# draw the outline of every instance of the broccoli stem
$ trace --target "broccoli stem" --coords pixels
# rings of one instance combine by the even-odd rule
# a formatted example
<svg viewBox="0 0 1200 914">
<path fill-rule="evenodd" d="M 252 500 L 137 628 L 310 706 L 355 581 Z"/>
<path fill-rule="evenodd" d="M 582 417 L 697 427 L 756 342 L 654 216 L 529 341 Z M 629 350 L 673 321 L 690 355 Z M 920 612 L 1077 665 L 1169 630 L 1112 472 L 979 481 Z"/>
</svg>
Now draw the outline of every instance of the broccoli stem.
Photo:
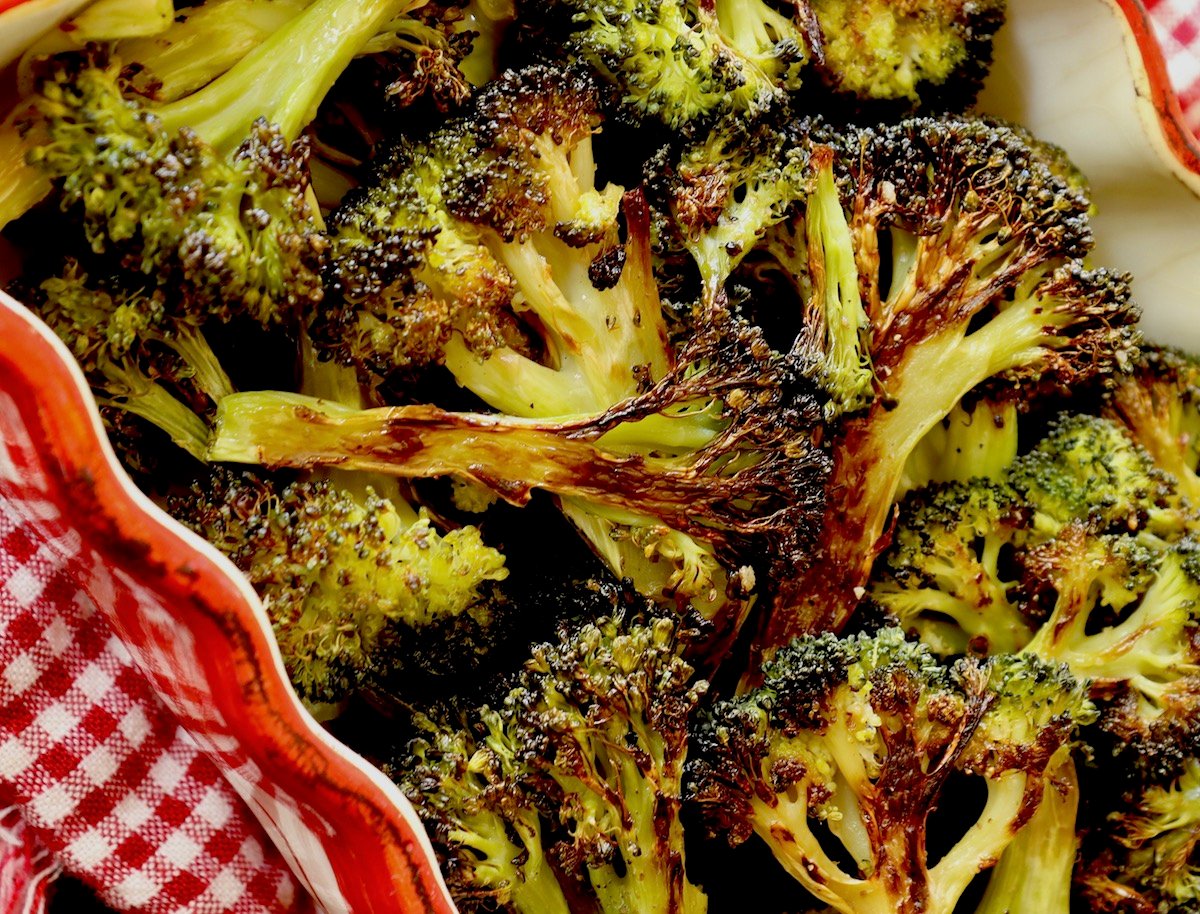
<svg viewBox="0 0 1200 914">
<path fill-rule="evenodd" d="M 319 0 L 289 21 L 226 72 L 199 91 L 155 109 L 168 133 L 188 127 L 210 144 L 226 152 L 236 147 L 245 137 L 254 121 L 261 116 L 279 127 L 284 136 L 293 140 L 314 115 L 318 104 L 350 61 L 387 21 L 421 5 L 422 0 Z"/>
<path fill-rule="evenodd" d="M 1058 313 L 1055 299 L 1038 297 L 1030 286 L 985 325 L 967 336 L 963 322 L 954 323 L 912 348 L 906 349 L 885 380 L 888 395 L 877 400 L 866 415 L 848 420 L 836 445 L 829 491 L 847 494 L 833 501 L 821 534 L 821 559 L 795 581 L 784 582 L 788 590 L 768 620 L 761 645 L 770 650 L 808 632 L 839 629 L 857 605 L 883 543 L 883 533 L 909 457 L 924 436 L 953 409 L 963 397 L 988 378 L 1038 362 L 1057 339 L 1057 326 L 1072 321 L 1070 312 Z"/>
<path fill-rule="evenodd" d="M 1078 778 L 1069 747 L 1062 747 L 1049 765 L 1041 802 L 1033 816 L 1021 829 L 1005 850 L 992 872 L 983 898 L 975 914 L 1069 914 L 1072 877 L 1078 843 L 1076 832 L 1076 816 L 1079 800 Z"/>
<path fill-rule="evenodd" d="M 99 404 L 123 410 L 150 422 L 165 432 L 175 444 L 199 460 L 205 459 L 209 443 L 209 429 L 198 415 L 153 380 L 131 365 L 121 366 L 110 363 L 100 369 L 108 382 L 105 386 L 108 397 L 98 397 Z"/>
<path fill-rule="evenodd" d="M 32 112 L 26 106 L 18 105 L 0 125 L 0 229 L 21 216 L 33 207 L 51 191 L 50 178 L 39 168 L 26 162 L 27 152 L 32 146 L 32 135 L 24 136 L 17 122 Z"/>
</svg>

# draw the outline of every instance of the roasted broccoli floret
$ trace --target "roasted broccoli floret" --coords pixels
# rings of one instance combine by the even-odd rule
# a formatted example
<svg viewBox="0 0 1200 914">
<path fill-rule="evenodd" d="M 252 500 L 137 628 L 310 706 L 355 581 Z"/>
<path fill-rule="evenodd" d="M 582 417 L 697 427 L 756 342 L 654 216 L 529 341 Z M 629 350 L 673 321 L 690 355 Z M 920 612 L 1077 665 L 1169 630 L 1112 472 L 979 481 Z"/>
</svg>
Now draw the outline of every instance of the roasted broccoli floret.
<svg viewBox="0 0 1200 914">
<path fill-rule="evenodd" d="M 226 554 L 260 593 L 288 672 L 300 695 L 311 704 L 337 702 L 374 677 L 388 675 L 378 664 L 406 630 L 467 613 L 486 613 L 489 584 L 507 576 L 502 555 L 482 542 L 478 528 L 467 526 L 440 535 L 423 511 L 419 514 L 403 502 L 380 498 L 369 489 L 361 497 L 323 479 L 279 485 L 255 476 L 219 472 L 184 496 L 173 497 L 167 506 L 172 514 Z"/>
<path fill-rule="evenodd" d="M 1144 348 L 1140 359 L 1132 372 L 1119 378 L 1104 414 L 1121 423 L 1134 440 L 1145 449 L 1157 466 L 1175 480 L 1181 493 L 1192 502 L 1200 505 L 1200 477 L 1196 474 L 1200 459 L 1200 363 L 1193 357 L 1175 350 L 1149 346 Z"/>
<path fill-rule="evenodd" d="M 966 659 L 953 668 L 943 666 L 922 646 L 906 642 L 899 629 L 885 629 L 874 635 L 839 639 L 831 634 L 802 638 L 779 650 L 763 670 L 762 685 L 741 697 L 718 703 L 700 723 L 692 772 L 694 798 L 708 818 L 711 831 L 737 844 L 757 833 L 781 863 L 808 891 L 843 914 L 874 912 L 919 912 L 950 914 L 975 874 L 992 864 L 1042 798 L 1049 764 L 1089 711 L 1081 688 L 1065 670 L 1029 656 L 1005 655 L 982 664 Z M 927 858 L 928 818 L 952 772 L 984 779 L 987 801 L 965 834 L 932 866 Z M 845 850 L 834 855 L 817 836 L 826 829 Z"/>
<path fill-rule="evenodd" d="M 118 280 L 89 279 L 79 263 L 69 259 L 60 275 L 49 277 L 36 286 L 14 289 L 21 298 L 61 338 L 78 361 L 107 416 L 122 411 L 142 418 L 164 431 L 174 443 L 198 459 L 205 459 L 209 442 L 208 422 L 217 401 L 233 392 L 233 386 L 207 340 L 200 320 L 170 316 L 163 290 L 130 290 Z M 129 463 L 138 464 L 138 460 L 119 435 L 113 439 Z"/>
<path fill-rule="evenodd" d="M 1084 862 L 1077 877 L 1084 895 L 1096 911 L 1127 912 L 1131 914 L 1188 914 L 1200 909 L 1200 769 L 1200 760 L 1193 758 L 1186 763 L 1179 777 L 1165 784 L 1155 784 L 1126 797 L 1104 826 L 1106 842 L 1102 851 Z"/>
<path fill-rule="evenodd" d="M 1087 201 L 1051 171 L 1019 134 L 988 121 L 953 118 L 914 118 L 892 126 L 848 130 L 835 152 L 834 170 L 851 246 L 841 253 L 857 265 L 858 298 L 869 322 L 856 339 L 842 339 L 874 373 L 874 394 L 867 409 L 844 416 L 831 435 L 834 463 L 829 504 L 816 560 L 773 611 L 760 641 L 768 649 L 788 642 L 794 634 L 842 624 L 860 598 L 910 455 L 922 439 L 972 390 L 1002 396 L 1077 383 L 1106 374 L 1130 360 L 1137 337 L 1131 325 L 1136 317 L 1124 276 L 1085 267 L 1082 260 L 1091 246 Z"/>
<path fill-rule="evenodd" d="M 1070 523 L 1053 541 L 1031 549 L 1025 559 L 1030 577 L 1049 589 L 1053 605 L 1051 614 L 1025 649 L 1045 658 L 1067 663 L 1075 674 L 1090 681 L 1094 696 L 1111 698 L 1102 707 L 1103 715 L 1129 719 L 1124 731 L 1146 730 L 1160 715 L 1194 712 L 1200 663 L 1195 637 L 1200 609 L 1200 558 L 1195 540 L 1185 539 L 1161 553 L 1150 551 L 1128 536 L 1095 535 L 1079 521 Z"/>
<path fill-rule="evenodd" d="M 773 355 L 757 331 L 731 318 L 720 299 L 707 304 L 691 338 L 679 347 L 671 345 L 651 263 L 648 214 L 641 194 L 597 184 L 592 138 L 601 124 L 595 88 L 585 76 L 537 66 L 501 77 L 482 91 L 470 111 L 417 143 L 402 143 L 374 183 L 354 196 L 332 217 L 331 305 L 313 325 L 314 337 L 333 357 L 374 378 L 432 361 L 442 362 L 458 382 L 502 415 L 461 417 L 463 425 L 530 442 L 523 454 L 543 460 L 539 469 L 513 447 L 491 447 L 487 461 L 453 465 L 452 450 L 431 462 L 389 461 L 400 475 L 452 473 L 473 478 L 514 502 L 524 499 L 532 486 L 561 495 L 563 509 L 607 562 L 648 596 L 694 603 L 711 616 L 728 607 L 735 624 L 746 609 L 748 552 L 737 541 L 747 534 L 775 542 L 756 553 L 801 561 L 814 492 L 805 488 L 823 464 L 805 437 L 816 416 L 796 362 Z M 236 460 L 341 460 L 332 437 L 305 457 L 293 450 L 305 437 L 291 404 L 282 403 L 275 432 L 249 426 L 237 416 L 269 401 L 229 400 L 214 458 Z M 672 506 L 655 478 L 665 473 L 694 492 Z M 597 477 L 591 459 L 613 468 Z M 558 454 L 548 463 L 537 439 Z"/>
<path fill-rule="evenodd" d="M 1019 599 L 1020 571 L 1013 557 L 1033 535 L 1033 510 L 1012 488 L 1001 482 L 975 480 L 931 486 L 913 493 L 898 506 L 899 521 L 890 549 L 881 557 L 868 592 L 871 598 L 897 617 L 902 626 L 919 634 L 923 643 L 940 655 L 985 654 L 1019 651 L 1031 638 L 1035 624 L 1022 613 Z"/>
<path fill-rule="evenodd" d="M 1030 452 L 1015 461 L 1010 474 L 1011 483 L 1037 508 L 1039 529 L 1051 535 L 1062 525 L 1074 519 L 1086 520 L 1093 530 L 1140 534 L 1147 543 L 1174 541 L 1196 528 L 1196 516 L 1188 503 L 1181 498 L 1173 478 L 1155 467 L 1149 455 L 1112 421 L 1082 414 L 1063 414 L 1056 419 L 1045 438 Z"/>
<path fill-rule="evenodd" d="M 155 115 L 121 96 L 115 67 L 79 66 L 62 63 L 42 85 L 41 107 L 49 139 L 31 152 L 34 160 L 53 178 L 63 209 L 81 212 L 87 238 L 96 252 L 113 251 L 123 267 L 145 273 L 151 286 L 162 287 L 170 314 L 228 317 L 244 312 L 264 324 L 295 324 L 297 312 L 313 305 L 322 295 L 320 268 L 325 244 L 307 200 L 307 146 L 289 143 L 262 119 L 240 131 L 237 151 L 225 158 L 190 130 L 172 131 Z"/>
<path fill-rule="evenodd" d="M 448 881 L 458 903 L 472 910 L 491 904 L 523 914 L 564 914 L 581 906 L 607 914 L 703 914 L 705 896 L 687 880 L 680 813 L 688 721 L 706 688 L 683 659 L 676 622 L 660 618 L 642 622 L 615 615 L 561 634 L 558 642 L 537 645 L 516 686 L 498 711 L 484 709 L 468 730 L 426 720 L 426 735 L 412 744 L 410 758 L 395 771 L 447 861 Z"/>
<path fill-rule="evenodd" d="M 785 3 L 776 7 L 768 0 L 716 0 L 715 4 L 680 0 L 609 0 L 600 3 L 581 0 L 526 1 L 517 11 L 531 20 L 554 19 L 566 37 L 552 36 L 568 60 L 582 59 L 612 84 L 633 115 L 657 119 L 674 128 L 696 129 L 720 113 L 751 114 L 798 87 L 815 37 L 815 26 L 804 4 Z"/>
<path fill-rule="evenodd" d="M 960 109 L 971 104 L 990 66 L 992 37 L 1004 20 L 1005 0 L 865 0 L 809 0 L 820 30 L 822 51 L 817 67 L 832 87 L 864 99 L 905 99 L 911 102 L 953 100 Z"/>
</svg>

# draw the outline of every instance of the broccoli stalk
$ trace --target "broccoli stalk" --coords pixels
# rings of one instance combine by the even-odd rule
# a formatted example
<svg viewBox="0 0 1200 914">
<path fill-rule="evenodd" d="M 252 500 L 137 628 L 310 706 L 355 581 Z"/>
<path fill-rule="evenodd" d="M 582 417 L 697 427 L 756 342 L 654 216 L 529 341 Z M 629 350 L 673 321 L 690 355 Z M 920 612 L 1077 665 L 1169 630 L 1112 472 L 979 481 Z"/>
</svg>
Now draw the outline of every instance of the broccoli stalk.
<svg viewBox="0 0 1200 914">
<path fill-rule="evenodd" d="M 896 497 L 932 483 L 963 482 L 976 478 L 998 481 L 1003 480 L 1017 456 L 1018 446 L 1017 406 L 1012 401 L 983 401 L 968 406 L 961 403 L 937 425 L 928 432 L 910 455 Z"/>
<path fill-rule="evenodd" d="M 835 174 L 844 175 L 843 203 L 854 244 L 844 255 L 858 264 L 859 296 L 869 320 L 865 350 L 876 379 L 876 393 L 867 410 L 846 416 L 832 435 L 834 467 L 828 489 L 831 493 L 816 560 L 777 603 L 759 641 L 765 649 L 777 647 L 801 632 L 841 626 L 859 600 L 875 558 L 886 543 L 887 522 L 909 458 L 928 432 L 951 413 L 964 396 L 984 384 L 1022 386 L 1027 390 L 1081 381 L 1126 363 L 1136 338 L 1126 278 L 1084 267 L 1080 259 L 1090 247 L 1086 201 L 1047 168 L 1021 135 L 985 121 L 911 119 L 898 125 L 850 132 L 835 160 Z M 881 238 L 890 237 L 892 269 L 881 270 Z"/>
<path fill-rule="evenodd" d="M 695 794 L 715 834 L 725 834 L 734 845 L 757 833 L 781 863 L 810 893 L 842 914 L 950 914 L 974 876 L 997 858 L 1043 796 L 1049 765 L 1089 709 L 1080 687 L 1064 670 L 1031 657 L 1010 655 L 981 664 L 965 660 L 952 670 L 939 664 L 925 648 L 906 642 L 899 629 L 884 629 L 876 635 L 839 639 L 830 634 L 798 640 L 779 650 L 763 670 L 761 686 L 738 698 L 718 703 L 700 725 L 699 758 L 693 765 Z M 952 771 L 983 778 L 988 794 L 983 810 L 957 842 L 932 866 L 926 856 L 928 817 Z M 836 861 L 818 839 L 814 824 L 822 823 L 843 847 L 850 865 Z"/>
<path fill-rule="evenodd" d="M 1042 798 L 1031 818 L 1023 824 L 990 873 L 986 890 L 974 914 L 1069 914 L 1072 879 L 1079 843 L 1076 833 L 1076 819 L 1080 798 L 1078 775 L 1069 749 L 1063 746 L 1049 764 Z"/>
</svg>

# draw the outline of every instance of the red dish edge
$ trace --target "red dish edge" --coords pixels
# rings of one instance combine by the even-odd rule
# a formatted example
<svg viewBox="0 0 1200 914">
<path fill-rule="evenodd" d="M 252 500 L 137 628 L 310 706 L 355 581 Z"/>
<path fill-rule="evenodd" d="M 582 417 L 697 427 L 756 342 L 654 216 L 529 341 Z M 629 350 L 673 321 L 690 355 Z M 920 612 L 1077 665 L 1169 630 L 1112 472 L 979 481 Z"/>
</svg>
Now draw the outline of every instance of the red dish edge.
<svg viewBox="0 0 1200 914">
<path fill-rule="evenodd" d="M 243 747 L 285 791 L 299 797 L 337 830 L 331 841 L 322 842 L 350 911 L 359 914 L 403 911 L 454 914 L 440 877 L 417 835 L 378 786 L 363 772 L 318 739 L 277 671 L 266 636 L 229 571 L 188 544 L 176 531 L 136 502 L 117 475 L 98 436 L 93 404 L 83 395 L 76 369 L 23 306 L 0 292 L 0 377 L 17 406 L 39 452 L 45 456 L 60 505 L 73 507 L 69 514 L 90 546 L 112 565 L 127 571 L 171 608 L 173 616 L 204 645 L 225 644 L 229 651 L 198 651 L 209 681 L 229 684 L 217 707 L 244 743 Z M 137 606 L 105 607 L 118 631 L 141 630 Z"/>
<path fill-rule="evenodd" d="M 1141 0 L 1109 0 L 1126 21 L 1144 66 L 1150 93 L 1150 101 L 1154 108 L 1165 140 L 1170 151 L 1185 169 L 1200 175 L 1200 142 L 1185 124 L 1181 105 L 1170 79 L 1164 54 L 1156 35 L 1152 18 Z"/>
</svg>

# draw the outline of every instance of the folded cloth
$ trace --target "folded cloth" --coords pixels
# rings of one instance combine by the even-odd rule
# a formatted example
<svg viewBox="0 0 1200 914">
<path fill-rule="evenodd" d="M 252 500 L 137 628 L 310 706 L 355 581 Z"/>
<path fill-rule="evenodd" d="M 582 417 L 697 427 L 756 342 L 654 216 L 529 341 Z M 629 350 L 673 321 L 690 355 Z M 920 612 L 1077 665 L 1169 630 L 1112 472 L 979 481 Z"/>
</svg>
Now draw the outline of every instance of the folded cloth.
<svg viewBox="0 0 1200 914">
<path fill-rule="evenodd" d="M 165 914 L 263 914 L 310 909 L 310 904 L 277 850 L 221 773 L 161 702 L 95 602 L 104 597 L 104 576 L 77 534 L 34 498 L 23 503 L 10 495 L 0 501 L 0 807 L 9 807 L 0 828 L 0 912 L 38 912 L 45 879 L 54 873 L 46 852 L 65 870 L 91 886 L 105 903 L 119 911 Z M 16 907 L 3 904 L 10 897 L 22 899 Z"/>
<path fill-rule="evenodd" d="M 1200 0 L 1143 0 L 1154 24 L 1156 35 L 1163 49 L 1172 84 L 1179 98 L 1186 125 L 1200 138 Z"/>
</svg>

